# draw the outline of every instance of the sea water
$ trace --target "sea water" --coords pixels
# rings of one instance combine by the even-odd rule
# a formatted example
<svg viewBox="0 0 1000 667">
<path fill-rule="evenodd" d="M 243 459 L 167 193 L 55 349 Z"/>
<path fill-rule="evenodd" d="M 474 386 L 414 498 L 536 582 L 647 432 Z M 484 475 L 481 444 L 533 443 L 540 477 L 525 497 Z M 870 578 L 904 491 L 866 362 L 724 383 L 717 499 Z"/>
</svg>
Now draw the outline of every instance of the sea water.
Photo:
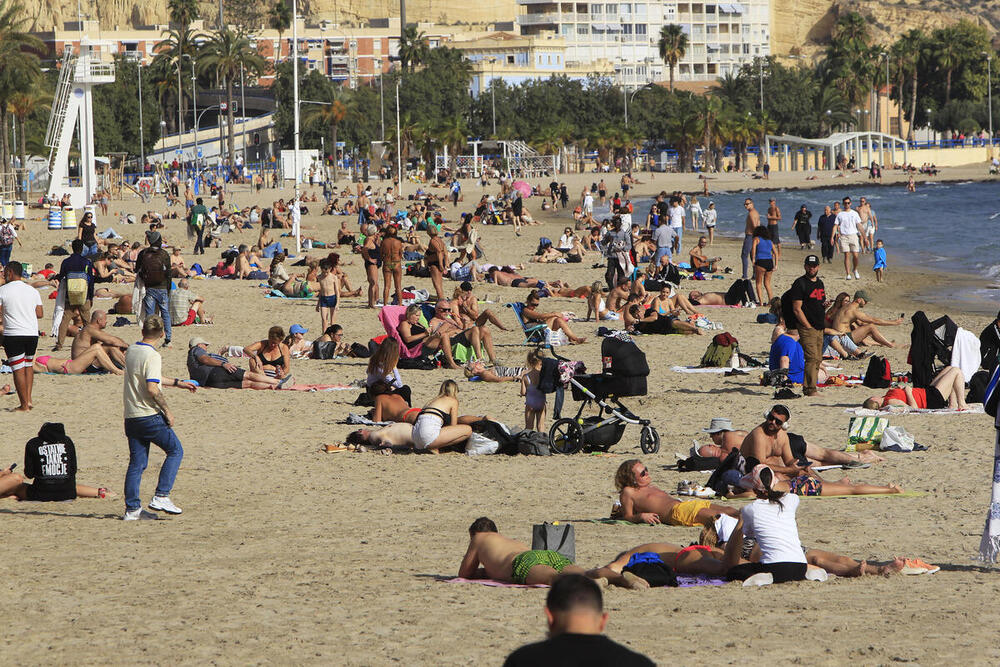
<svg viewBox="0 0 1000 667">
<path fill-rule="evenodd" d="M 918 183 L 916 193 L 905 192 L 905 185 L 877 186 L 861 183 L 819 189 L 759 191 L 748 190 L 697 197 L 704 211 L 712 200 L 718 212 L 717 235 L 743 237 L 746 215 L 743 203 L 746 197 L 752 198 L 765 225 L 769 198 L 775 198 L 781 210 L 780 238 L 785 248 L 798 248 L 798 239 L 792 228 L 794 216 L 803 203 L 812 213 L 812 238 L 818 255 L 817 224 L 825 206 L 850 195 L 855 209 L 863 195 L 869 201 L 878 219 L 878 229 L 875 238 L 883 240 L 888 256 L 888 278 L 894 263 L 951 273 L 968 274 L 982 279 L 982 289 L 973 294 L 963 295 L 975 300 L 999 298 L 996 285 L 1000 284 L 1000 182 L 969 182 L 951 184 Z M 645 198 L 634 202 L 633 220 L 643 226 L 653 200 Z M 861 254 L 859 270 L 871 274 L 873 261 L 871 254 Z M 838 252 L 832 265 L 826 265 L 826 273 L 842 271 L 843 256 Z M 684 251 L 693 245 L 693 231 L 685 230 Z M 606 207 L 594 213 L 598 220 L 607 215 Z"/>
</svg>

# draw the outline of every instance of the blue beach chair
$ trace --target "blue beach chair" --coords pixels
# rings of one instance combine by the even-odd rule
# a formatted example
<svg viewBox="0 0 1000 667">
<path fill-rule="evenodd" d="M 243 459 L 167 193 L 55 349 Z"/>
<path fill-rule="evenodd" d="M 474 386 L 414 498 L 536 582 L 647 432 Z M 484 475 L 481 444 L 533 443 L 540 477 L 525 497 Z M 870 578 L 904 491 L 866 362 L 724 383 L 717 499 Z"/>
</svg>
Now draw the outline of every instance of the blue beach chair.
<svg viewBox="0 0 1000 667">
<path fill-rule="evenodd" d="M 527 345 L 542 345 L 546 343 L 546 335 L 549 330 L 548 326 L 542 323 L 530 325 L 525 322 L 523 315 L 524 303 L 520 302 L 514 302 L 506 304 L 513 312 L 517 320 L 521 327 L 525 337 L 522 344 Z"/>
</svg>

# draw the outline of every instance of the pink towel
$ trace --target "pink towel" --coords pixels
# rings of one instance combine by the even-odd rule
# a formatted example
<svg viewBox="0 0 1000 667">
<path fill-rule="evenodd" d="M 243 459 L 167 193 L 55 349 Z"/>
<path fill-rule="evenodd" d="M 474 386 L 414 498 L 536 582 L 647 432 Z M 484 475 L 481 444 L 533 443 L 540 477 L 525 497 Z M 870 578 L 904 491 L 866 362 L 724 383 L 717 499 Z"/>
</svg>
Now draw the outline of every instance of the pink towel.
<svg viewBox="0 0 1000 667">
<path fill-rule="evenodd" d="M 410 351 L 404 343 L 398 331 L 399 324 L 404 321 L 407 308 L 406 306 L 387 305 L 382 307 L 378 315 L 379 319 L 388 335 L 396 339 L 400 347 L 400 356 L 407 359 L 419 357 L 422 351 L 422 343 L 414 350 Z"/>
</svg>

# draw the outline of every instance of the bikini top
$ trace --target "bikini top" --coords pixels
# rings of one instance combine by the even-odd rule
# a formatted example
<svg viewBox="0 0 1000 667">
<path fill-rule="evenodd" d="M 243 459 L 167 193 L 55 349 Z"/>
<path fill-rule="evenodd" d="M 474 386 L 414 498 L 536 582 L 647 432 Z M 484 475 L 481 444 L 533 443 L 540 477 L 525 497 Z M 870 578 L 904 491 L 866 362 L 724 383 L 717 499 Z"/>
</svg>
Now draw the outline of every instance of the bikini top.
<svg viewBox="0 0 1000 667">
<path fill-rule="evenodd" d="M 439 417 L 443 422 L 447 422 L 450 418 L 449 414 L 438 408 L 432 407 L 425 407 L 418 413 L 417 418 L 418 418 L 424 415 L 431 415 Z"/>
<path fill-rule="evenodd" d="M 273 360 L 269 360 L 264 357 L 262 351 L 258 351 L 257 355 L 262 364 L 276 367 L 283 366 L 284 362 L 283 355 L 279 355 L 279 357 Z"/>
</svg>

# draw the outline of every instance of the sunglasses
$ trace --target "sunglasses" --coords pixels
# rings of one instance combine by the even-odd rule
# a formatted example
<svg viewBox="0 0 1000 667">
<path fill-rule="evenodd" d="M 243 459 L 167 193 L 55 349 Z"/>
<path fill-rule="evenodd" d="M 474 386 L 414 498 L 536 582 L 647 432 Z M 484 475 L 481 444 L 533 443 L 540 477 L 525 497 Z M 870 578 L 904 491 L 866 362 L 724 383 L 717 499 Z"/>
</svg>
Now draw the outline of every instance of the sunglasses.
<svg viewBox="0 0 1000 667">
<path fill-rule="evenodd" d="M 773 414 L 771 414 L 766 417 L 767 421 L 776 423 L 779 427 L 785 423 L 785 420 L 781 419 Z"/>
<path fill-rule="evenodd" d="M 639 472 L 638 475 L 640 477 L 645 477 L 649 475 L 648 471 L 649 470 L 644 468 L 644 469 Z"/>
</svg>

